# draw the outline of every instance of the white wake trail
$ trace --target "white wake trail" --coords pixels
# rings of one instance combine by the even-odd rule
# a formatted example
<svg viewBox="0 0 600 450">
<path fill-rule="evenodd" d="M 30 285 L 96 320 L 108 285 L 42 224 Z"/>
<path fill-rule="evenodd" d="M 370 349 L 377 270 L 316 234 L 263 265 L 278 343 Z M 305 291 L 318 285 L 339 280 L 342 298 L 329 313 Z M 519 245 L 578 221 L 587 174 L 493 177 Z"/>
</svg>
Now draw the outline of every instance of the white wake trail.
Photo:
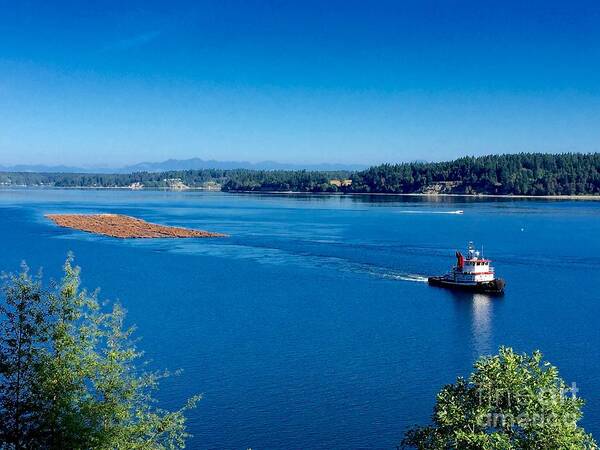
<svg viewBox="0 0 600 450">
<path fill-rule="evenodd" d="M 421 275 L 415 274 L 397 274 L 390 273 L 382 275 L 386 278 L 403 281 L 415 282 L 419 282 L 424 283 L 428 281 L 428 278 Z"/>
<path fill-rule="evenodd" d="M 418 210 L 400 210 L 402 211 L 397 211 L 398 214 L 447 214 L 458 215 L 465 214 L 463 210 L 444 211 Z"/>
</svg>

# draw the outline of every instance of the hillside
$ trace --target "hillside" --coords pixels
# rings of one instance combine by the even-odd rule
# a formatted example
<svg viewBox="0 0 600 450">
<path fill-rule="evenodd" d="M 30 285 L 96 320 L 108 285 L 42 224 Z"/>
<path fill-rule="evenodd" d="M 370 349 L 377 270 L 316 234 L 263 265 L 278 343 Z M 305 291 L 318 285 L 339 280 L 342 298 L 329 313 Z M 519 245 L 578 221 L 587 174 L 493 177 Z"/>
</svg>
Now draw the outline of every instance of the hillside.
<svg viewBox="0 0 600 450">
<path fill-rule="evenodd" d="M 507 155 L 494 155 L 479 157 L 467 157 L 448 162 L 432 163 L 416 163 L 393 165 L 381 165 L 353 174 L 353 185 L 347 190 L 355 192 L 400 193 L 500 194 L 523 195 L 559 195 L 600 194 L 600 154 L 539 154 L 524 153 Z"/>
<path fill-rule="evenodd" d="M 364 193 L 480 194 L 497 195 L 600 195 L 600 154 L 558 154 L 522 153 L 518 154 L 466 157 L 447 162 L 427 163 L 420 162 L 397 164 L 384 164 L 361 171 L 333 171 L 221 169 L 179 170 L 160 172 L 137 172 L 126 174 L 44 173 L 22 172 L 0 172 L 0 186 L 84 187 L 111 188 L 159 188 L 182 189 L 194 188 L 229 191 L 276 191 Z"/>
</svg>

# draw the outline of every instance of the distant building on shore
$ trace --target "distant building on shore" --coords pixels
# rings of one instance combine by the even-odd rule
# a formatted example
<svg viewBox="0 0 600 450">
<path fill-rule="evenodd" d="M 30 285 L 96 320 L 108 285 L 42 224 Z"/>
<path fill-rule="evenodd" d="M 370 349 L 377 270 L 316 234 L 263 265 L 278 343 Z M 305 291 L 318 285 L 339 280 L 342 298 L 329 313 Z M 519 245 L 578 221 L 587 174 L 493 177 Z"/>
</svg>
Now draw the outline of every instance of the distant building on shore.
<svg viewBox="0 0 600 450">
<path fill-rule="evenodd" d="M 168 178 L 170 179 L 165 179 L 164 181 L 167 185 L 169 189 L 176 190 L 186 190 L 190 187 L 183 183 L 183 181 L 179 178 Z"/>
<path fill-rule="evenodd" d="M 329 181 L 329 184 L 338 187 L 347 187 L 351 185 L 352 184 L 352 180 L 350 179 L 333 179 Z"/>
<path fill-rule="evenodd" d="M 221 189 L 221 184 L 218 183 L 213 181 L 209 181 L 202 183 L 201 188 L 202 190 L 213 191 L 220 191 Z"/>
</svg>

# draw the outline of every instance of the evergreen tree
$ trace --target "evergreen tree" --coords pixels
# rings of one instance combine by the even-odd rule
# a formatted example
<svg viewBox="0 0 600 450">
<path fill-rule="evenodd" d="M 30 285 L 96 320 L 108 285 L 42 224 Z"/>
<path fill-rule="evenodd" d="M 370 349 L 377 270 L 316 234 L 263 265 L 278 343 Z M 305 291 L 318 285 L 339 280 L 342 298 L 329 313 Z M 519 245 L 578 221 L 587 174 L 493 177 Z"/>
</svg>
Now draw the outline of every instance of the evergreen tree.
<svg viewBox="0 0 600 450">
<path fill-rule="evenodd" d="M 153 395 L 161 378 L 170 375 L 166 373 L 144 371 L 138 363 L 143 354 L 132 343 L 133 328 L 124 327 L 125 310 L 117 304 L 108 312 L 102 311 L 95 295 L 80 289 L 80 272 L 69 257 L 65 263 L 63 280 L 46 293 L 41 292 L 41 282 L 32 280 L 25 270 L 20 276 L 10 276 L 5 289 L 6 307 L 0 310 L 6 323 L 3 329 L 0 381 L 2 397 L 2 424 L 1 442 L 10 448 L 137 449 L 172 449 L 184 447 L 186 436 L 184 411 L 194 407 L 200 397 L 192 397 L 182 409 L 172 412 L 157 408 Z M 13 406 L 19 404 L 18 415 Z"/>
<path fill-rule="evenodd" d="M 21 275 L 9 275 L 3 288 L 4 301 L 0 303 L 0 442 L 4 443 L 15 449 L 31 448 L 38 427 L 39 411 L 34 388 L 39 367 L 40 345 L 44 344 L 46 318 L 43 302 L 40 279 L 34 279 L 29 275 L 27 267 L 23 265 Z"/>
</svg>

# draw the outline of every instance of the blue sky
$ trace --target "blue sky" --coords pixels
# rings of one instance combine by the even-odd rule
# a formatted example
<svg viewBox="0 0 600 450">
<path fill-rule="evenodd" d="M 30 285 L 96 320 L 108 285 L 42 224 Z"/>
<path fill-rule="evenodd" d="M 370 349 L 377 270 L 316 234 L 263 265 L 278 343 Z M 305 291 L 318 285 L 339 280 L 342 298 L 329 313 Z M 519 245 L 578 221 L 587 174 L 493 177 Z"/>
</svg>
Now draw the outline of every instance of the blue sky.
<svg viewBox="0 0 600 450">
<path fill-rule="evenodd" d="M 0 164 L 34 163 L 81 165 L 116 165 L 173 158 L 297 162 L 379 163 L 419 159 L 442 160 L 468 154 L 531 151 L 598 151 L 600 139 L 600 2 L 594 1 L 320 1 L 195 1 L 191 2 L 117 1 L 90 2 L 0 1 Z"/>
</svg>

